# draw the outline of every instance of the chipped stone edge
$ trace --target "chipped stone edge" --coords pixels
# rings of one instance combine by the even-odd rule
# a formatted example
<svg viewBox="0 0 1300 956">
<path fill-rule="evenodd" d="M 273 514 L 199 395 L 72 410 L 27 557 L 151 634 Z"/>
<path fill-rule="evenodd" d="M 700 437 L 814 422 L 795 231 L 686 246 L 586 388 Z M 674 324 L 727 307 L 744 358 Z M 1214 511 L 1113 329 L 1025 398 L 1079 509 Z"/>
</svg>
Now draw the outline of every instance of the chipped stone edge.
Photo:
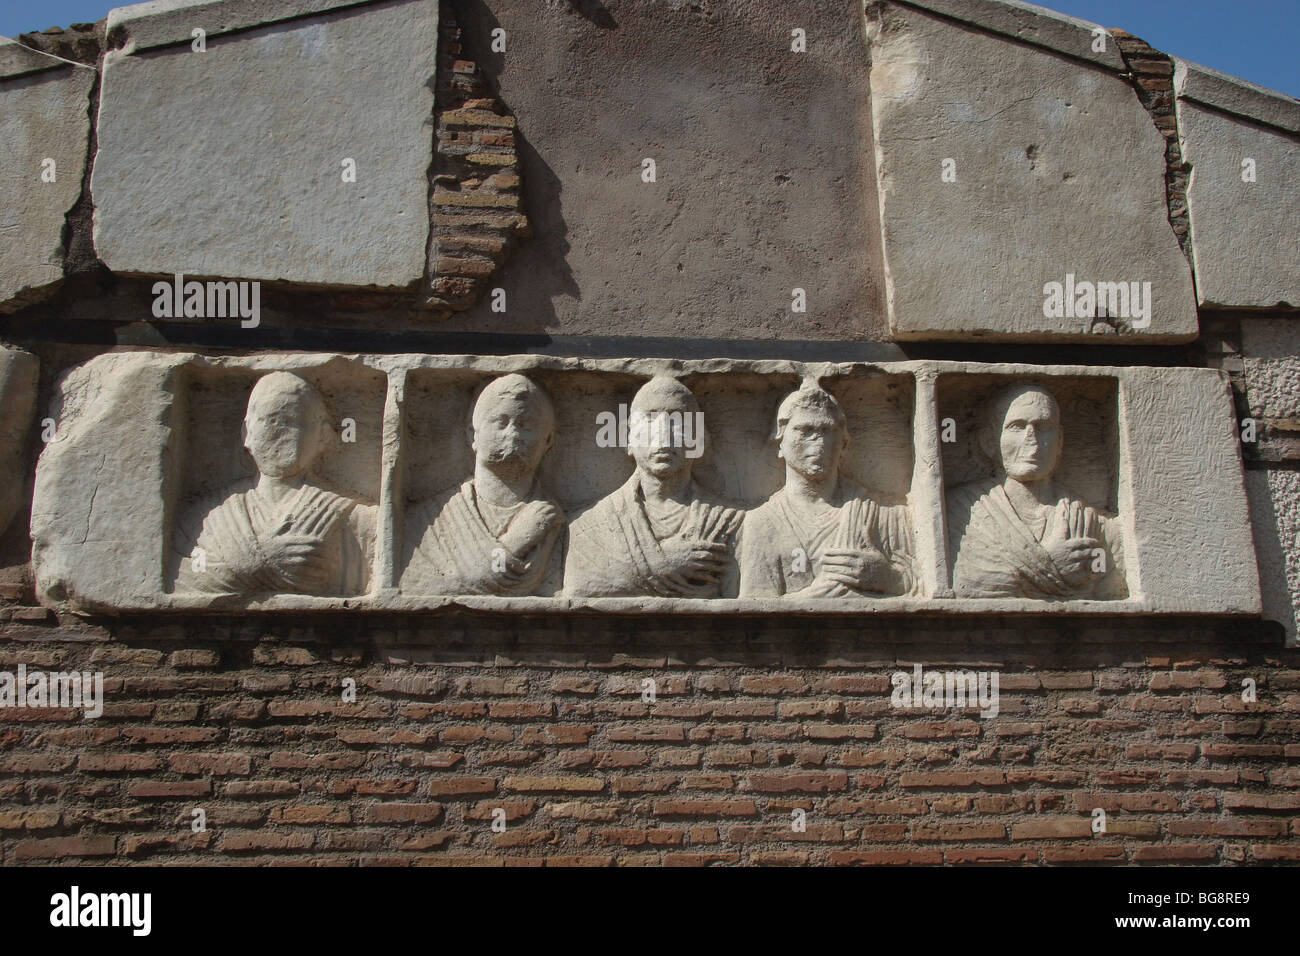
<svg viewBox="0 0 1300 956">
<path fill-rule="evenodd" d="M 1092 63 L 1118 73 L 1124 72 L 1126 67 L 1118 46 L 1105 27 L 1042 7 L 1013 0 L 887 0 L 898 5 L 914 8 L 956 20 L 1036 46 Z M 1108 39 L 1102 52 L 1093 51 L 1094 32 L 1098 30 L 1105 32 Z"/>
<path fill-rule="evenodd" d="M 1179 101 L 1184 99 L 1272 127 L 1293 135 L 1300 135 L 1300 100 L 1236 77 L 1175 57 L 1174 88 Z"/>
<path fill-rule="evenodd" d="M 128 53 L 193 41 L 192 31 L 199 27 L 209 37 L 244 29 L 376 3 L 381 0 L 149 0 L 149 2 L 111 9 L 107 16 L 107 34 L 109 46 Z"/>
<path fill-rule="evenodd" d="M 16 40 L 6 37 L 0 36 L 0 80 L 8 80 L 43 72 L 68 67 L 95 73 L 95 68 L 88 65 L 65 59 L 36 50 Z"/>
</svg>

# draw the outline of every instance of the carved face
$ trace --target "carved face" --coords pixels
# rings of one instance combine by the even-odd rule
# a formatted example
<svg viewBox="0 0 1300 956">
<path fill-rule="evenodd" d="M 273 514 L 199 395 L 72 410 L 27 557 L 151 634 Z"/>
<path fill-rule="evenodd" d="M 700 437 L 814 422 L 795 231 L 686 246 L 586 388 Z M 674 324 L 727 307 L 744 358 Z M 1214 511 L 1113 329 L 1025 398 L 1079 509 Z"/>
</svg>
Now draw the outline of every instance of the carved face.
<svg viewBox="0 0 1300 956">
<path fill-rule="evenodd" d="M 1020 481 L 1035 481 L 1048 479 L 1058 463 L 1062 448 L 1062 435 L 1057 407 L 1050 397 L 1040 392 L 1025 392 L 1008 406 L 1002 427 L 999 448 L 1002 464 L 1007 476 Z"/>
<path fill-rule="evenodd" d="M 684 429 L 692 425 L 686 419 L 694 413 L 680 403 L 656 402 L 649 407 L 639 409 L 634 404 L 629 417 L 629 451 L 640 470 L 660 478 L 665 478 L 689 467 Z"/>
<path fill-rule="evenodd" d="M 830 410 L 822 408 L 795 406 L 781 436 L 779 454 L 796 472 L 809 478 L 817 479 L 836 473 L 844 445 L 845 431 Z"/>
<path fill-rule="evenodd" d="M 310 469 L 320 451 L 323 440 L 320 408 L 298 384 L 268 376 L 255 389 L 250 399 L 244 422 L 245 446 L 262 474 L 274 477 L 294 477 Z"/>
<path fill-rule="evenodd" d="M 491 466 L 505 467 L 520 474 L 531 473 L 536 469 L 552 441 L 552 419 L 545 408 L 527 392 L 516 392 L 491 398 L 477 409 L 474 416 L 472 446 L 479 462 Z"/>
</svg>

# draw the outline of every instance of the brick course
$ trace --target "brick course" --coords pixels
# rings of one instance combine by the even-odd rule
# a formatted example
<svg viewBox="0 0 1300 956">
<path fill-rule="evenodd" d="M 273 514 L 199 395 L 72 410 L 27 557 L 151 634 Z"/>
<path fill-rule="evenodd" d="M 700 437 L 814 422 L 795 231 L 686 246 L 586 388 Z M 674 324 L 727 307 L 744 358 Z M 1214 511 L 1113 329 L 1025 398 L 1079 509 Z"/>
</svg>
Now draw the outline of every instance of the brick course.
<svg viewBox="0 0 1300 956">
<path fill-rule="evenodd" d="M 91 722 L 72 709 L 0 709 L 0 862 L 107 862 L 644 865 L 1291 863 L 1300 858 L 1300 651 L 1286 651 L 1267 625 L 1126 624 L 1102 642 L 1102 627 L 1043 623 L 957 634 L 938 625 L 853 625 L 749 620 L 667 629 L 642 621 L 518 621 L 485 617 L 448 622 L 461 636 L 454 644 L 399 620 L 333 618 L 239 626 L 196 619 L 179 624 L 16 619 L 6 604 L 0 668 L 102 669 L 107 687 L 104 717 Z M 889 675 L 918 661 L 934 669 L 999 669 L 1000 715 L 891 708 Z M 1249 676 L 1258 684 L 1258 702 L 1242 703 L 1240 683 Z M 638 696 L 647 677 L 657 685 L 653 704 Z M 346 678 L 356 680 L 356 702 L 341 699 Z M 1092 832 L 1096 808 L 1106 813 L 1106 833 Z M 190 829 L 198 808 L 206 813 L 206 833 Z"/>
</svg>

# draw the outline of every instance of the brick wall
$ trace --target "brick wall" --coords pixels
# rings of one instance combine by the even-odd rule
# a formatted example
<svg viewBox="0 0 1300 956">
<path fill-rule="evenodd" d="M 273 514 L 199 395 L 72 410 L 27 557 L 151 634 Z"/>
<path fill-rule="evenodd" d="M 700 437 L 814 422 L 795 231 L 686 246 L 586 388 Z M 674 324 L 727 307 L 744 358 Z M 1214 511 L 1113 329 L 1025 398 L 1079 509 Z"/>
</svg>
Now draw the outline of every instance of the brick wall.
<svg viewBox="0 0 1300 956">
<path fill-rule="evenodd" d="M 1006 627 L 997 622 L 832 624 L 756 619 L 731 621 L 539 620 L 484 617 L 79 623 L 18 602 L 5 604 L 0 669 L 101 670 L 106 680 L 104 715 L 91 721 L 72 711 L 0 709 L 0 863 L 183 861 L 202 863 L 624 865 L 926 863 L 1270 863 L 1300 861 L 1300 651 L 1283 651 L 1275 626 L 1074 622 Z M 916 661 L 932 668 L 999 670 L 1000 714 L 892 709 L 889 674 Z M 1242 703 L 1241 681 L 1257 681 L 1258 702 Z M 1107 811 L 1107 833 L 1092 834 L 1093 809 Z M 207 832 L 191 832 L 194 808 L 205 810 Z M 356 703 L 341 701 L 346 679 L 356 681 Z M 657 684 L 654 704 L 641 701 L 646 678 Z M 794 809 L 806 811 L 806 831 L 792 829 Z M 505 832 L 491 829 L 496 809 L 504 810 Z"/>
</svg>

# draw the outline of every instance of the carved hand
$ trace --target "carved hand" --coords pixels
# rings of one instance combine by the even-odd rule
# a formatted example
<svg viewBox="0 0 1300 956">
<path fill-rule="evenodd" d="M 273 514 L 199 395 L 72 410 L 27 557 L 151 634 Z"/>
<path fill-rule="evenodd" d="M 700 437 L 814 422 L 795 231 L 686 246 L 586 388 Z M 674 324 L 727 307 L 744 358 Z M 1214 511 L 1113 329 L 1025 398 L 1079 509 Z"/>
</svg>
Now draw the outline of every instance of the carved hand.
<svg viewBox="0 0 1300 956">
<path fill-rule="evenodd" d="M 549 501 L 538 500 L 528 502 L 522 507 L 500 539 L 504 547 L 515 557 L 522 558 L 534 549 L 552 528 L 562 520 L 562 515 L 558 507 Z"/>
<path fill-rule="evenodd" d="M 1101 546 L 1097 539 L 1090 537 L 1072 537 L 1067 539 L 1049 542 L 1045 541 L 1043 545 L 1067 582 L 1073 587 L 1079 587 L 1093 580 L 1092 564 L 1095 558 L 1093 551 Z"/>
<path fill-rule="evenodd" d="M 817 574 L 812 582 L 804 588 L 789 593 L 802 597 L 815 598 L 850 597 L 859 593 L 840 582 Z"/>
<path fill-rule="evenodd" d="M 269 567 L 283 580 L 284 590 L 302 593 L 319 593 L 325 589 L 331 569 L 322 537 L 286 532 L 272 535 L 262 542 L 262 549 Z"/>
<path fill-rule="evenodd" d="M 880 551 L 873 549 L 862 549 L 830 548 L 824 553 L 817 576 L 823 580 L 840 584 L 857 591 L 880 593 L 892 592 L 896 574 L 888 559 Z"/>
<path fill-rule="evenodd" d="M 664 566 L 658 570 L 660 575 L 673 589 L 683 593 L 698 590 L 701 586 L 712 587 L 717 585 L 727 566 L 726 544 L 698 539 L 671 537 L 659 543 L 664 557 Z"/>
<path fill-rule="evenodd" d="M 496 555 L 490 556 L 492 578 L 496 584 L 503 592 L 513 590 L 519 586 L 530 569 L 529 564 L 507 552 L 504 556 L 504 568 L 497 567 Z"/>
</svg>

